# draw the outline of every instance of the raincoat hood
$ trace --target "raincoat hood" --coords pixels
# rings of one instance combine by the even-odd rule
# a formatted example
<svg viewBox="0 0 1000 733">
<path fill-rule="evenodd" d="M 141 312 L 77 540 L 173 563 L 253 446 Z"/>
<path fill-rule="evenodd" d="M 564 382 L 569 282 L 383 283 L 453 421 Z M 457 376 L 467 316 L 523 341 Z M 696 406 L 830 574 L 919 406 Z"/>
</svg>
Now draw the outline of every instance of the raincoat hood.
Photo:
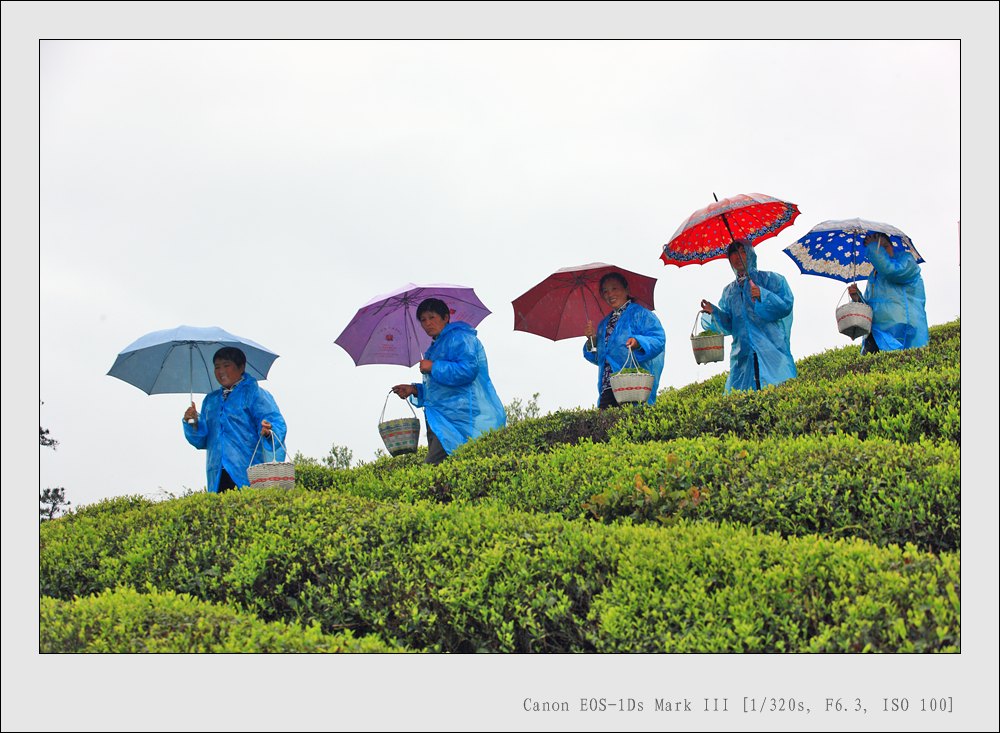
<svg viewBox="0 0 1000 733">
<path fill-rule="evenodd" d="M 879 349 L 886 351 L 926 346 L 929 342 L 929 332 L 925 309 L 926 299 L 919 265 L 910 253 L 894 246 L 893 257 L 881 247 L 873 243 L 866 246 L 866 255 L 875 270 L 869 276 L 863 299 L 873 310 L 872 335 Z"/>
<path fill-rule="evenodd" d="M 713 304 L 713 314 L 702 314 L 702 327 L 733 337 L 730 353 L 730 371 L 725 388 L 726 392 L 733 390 L 753 390 L 757 388 L 758 375 L 761 387 L 778 384 L 797 375 L 797 369 L 790 351 L 790 337 L 794 296 L 784 277 L 777 273 L 758 270 L 756 254 L 752 246 L 745 243 L 743 249 L 746 256 L 747 278 L 735 280 L 725 287 L 718 305 Z M 751 291 L 751 280 L 760 290 L 760 300 L 753 299 Z"/>
<path fill-rule="evenodd" d="M 745 241 L 741 243 L 743 252 L 745 256 L 746 277 L 753 279 L 757 273 L 757 259 L 754 247 Z M 740 277 L 730 262 L 730 266 L 739 280 Z"/>
</svg>

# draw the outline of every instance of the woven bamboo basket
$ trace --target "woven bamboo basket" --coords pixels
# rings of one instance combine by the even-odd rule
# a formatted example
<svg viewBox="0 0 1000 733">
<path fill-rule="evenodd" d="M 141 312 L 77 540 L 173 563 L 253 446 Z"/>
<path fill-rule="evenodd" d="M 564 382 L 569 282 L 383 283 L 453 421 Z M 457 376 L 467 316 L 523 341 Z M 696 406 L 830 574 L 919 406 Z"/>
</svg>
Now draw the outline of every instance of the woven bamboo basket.
<svg viewBox="0 0 1000 733">
<path fill-rule="evenodd" d="M 724 338 L 723 334 L 713 333 L 706 335 L 694 335 L 700 319 L 700 312 L 696 315 L 691 335 L 691 342 L 694 355 L 697 363 L 702 364 L 722 361 L 724 358 Z"/>
<path fill-rule="evenodd" d="M 634 402 L 643 403 L 647 401 L 652 390 L 654 382 L 654 375 L 646 371 L 640 372 L 624 373 L 620 371 L 610 377 L 610 382 L 615 398 L 619 404 Z M 640 368 L 635 359 L 633 351 L 629 348 L 629 355 L 621 370 L 629 367 Z"/>
<path fill-rule="evenodd" d="M 413 416 L 408 418 L 403 418 L 386 421 L 384 419 L 385 408 L 388 401 L 388 394 L 380 418 L 378 426 L 379 432 L 389 454 L 394 456 L 416 452 L 420 433 L 420 423 L 412 406 L 407 402 Z M 389 394 L 394 394 L 390 390 Z"/>
<path fill-rule="evenodd" d="M 294 463 L 290 461 L 272 461 L 250 465 L 247 470 L 250 488 L 279 488 L 287 490 L 293 488 L 295 479 Z M 272 444 L 272 453 L 276 452 L 274 444 L 275 435 L 272 430 L 271 438 Z M 277 442 L 284 448 L 279 437 Z M 257 445 L 260 446 L 260 438 Z M 256 456 L 256 447 L 254 453 Z"/>
<path fill-rule="evenodd" d="M 868 335 L 871 331 L 873 312 L 872 308 L 863 302 L 850 301 L 836 309 L 836 318 L 839 331 L 853 340 Z"/>
</svg>

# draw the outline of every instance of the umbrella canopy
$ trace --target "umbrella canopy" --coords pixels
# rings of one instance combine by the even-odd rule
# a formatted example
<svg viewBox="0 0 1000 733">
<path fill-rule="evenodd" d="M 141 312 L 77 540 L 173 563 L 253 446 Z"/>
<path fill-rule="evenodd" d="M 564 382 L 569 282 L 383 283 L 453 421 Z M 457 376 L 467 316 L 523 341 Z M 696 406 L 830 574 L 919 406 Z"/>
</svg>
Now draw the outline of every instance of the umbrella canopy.
<svg viewBox="0 0 1000 733">
<path fill-rule="evenodd" d="M 220 387 L 214 376 L 213 356 L 218 349 L 227 346 L 239 348 L 247 358 L 245 372 L 259 380 L 265 379 L 272 364 L 278 355 L 253 341 L 237 336 L 217 327 L 195 327 L 182 325 L 175 328 L 153 332 L 141 337 L 121 351 L 107 374 L 135 386 L 148 394 L 177 393 L 195 393 L 206 394 Z"/>
<path fill-rule="evenodd" d="M 909 251 L 918 264 L 924 261 L 906 234 L 893 225 L 856 218 L 854 219 L 825 221 L 813 227 L 806 235 L 782 250 L 797 264 L 802 273 L 826 277 L 848 283 L 869 277 L 873 270 L 871 262 L 867 260 L 864 242 L 866 236 L 871 233 L 881 233 L 887 236 L 897 251 Z"/>
<path fill-rule="evenodd" d="M 395 364 L 412 367 L 420 360 L 432 341 L 422 328 L 416 315 L 417 306 L 426 298 L 439 298 L 449 307 L 451 321 L 465 321 L 472 326 L 478 325 L 490 312 L 470 287 L 461 285 L 441 284 L 420 285 L 410 283 L 394 291 L 377 296 L 359 309 L 335 342 L 347 352 L 358 366 L 365 364 Z"/>
<path fill-rule="evenodd" d="M 587 320 L 597 322 L 612 310 L 601 296 L 598 283 L 605 274 L 615 272 L 622 274 L 628 282 L 629 292 L 633 299 L 650 310 L 654 310 L 653 295 L 656 279 L 605 263 L 593 263 L 560 269 L 513 301 L 514 319 L 514 330 L 529 332 L 554 340 L 583 336 Z"/>
<path fill-rule="evenodd" d="M 695 212 L 683 222 L 668 243 L 664 245 L 661 257 L 664 263 L 680 266 L 691 264 L 703 264 L 709 261 L 726 257 L 726 249 L 734 239 L 745 239 L 755 246 L 759 242 L 774 236 L 793 223 L 800 212 L 796 204 L 757 193 L 750 193 L 717 200 L 708 206 Z"/>
</svg>

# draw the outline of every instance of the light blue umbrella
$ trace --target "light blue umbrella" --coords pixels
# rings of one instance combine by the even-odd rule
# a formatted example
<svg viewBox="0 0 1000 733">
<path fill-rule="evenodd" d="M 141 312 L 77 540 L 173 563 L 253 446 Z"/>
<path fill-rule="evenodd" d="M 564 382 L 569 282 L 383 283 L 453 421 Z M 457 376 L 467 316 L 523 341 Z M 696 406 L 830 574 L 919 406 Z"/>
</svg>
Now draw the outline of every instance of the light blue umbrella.
<svg viewBox="0 0 1000 733">
<path fill-rule="evenodd" d="M 265 380 L 270 367 L 278 355 L 253 341 L 232 334 L 218 327 L 195 327 L 182 325 L 175 328 L 152 332 L 141 337 L 121 351 L 108 374 L 135 386 L 148 394 L 179 393 L 188 392 L 193 402 L 193 393 L 206 394 L 220 387 L 215 379 L 213 357 L 218 349 L 226 346 L 239 348 L 246 356 L 246 373 L 259 380 Z"/>
</svg>

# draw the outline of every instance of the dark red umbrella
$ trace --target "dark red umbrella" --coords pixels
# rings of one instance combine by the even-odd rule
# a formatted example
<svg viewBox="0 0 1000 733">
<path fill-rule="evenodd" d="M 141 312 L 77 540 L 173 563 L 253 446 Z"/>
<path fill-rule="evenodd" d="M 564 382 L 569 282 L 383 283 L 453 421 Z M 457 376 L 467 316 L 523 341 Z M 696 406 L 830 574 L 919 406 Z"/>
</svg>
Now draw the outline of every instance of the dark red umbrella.
<svg viewBox="0 0 1000 733">
<path fill-rule="evenodd" d="M 514 319 L 514 330 L 529 332 L 554 340 L 583 336 L 586 323 L 589 319 L 595 326 L 611 309 L 601 296 L 599 288 L 600 279 L 609 272 L 619 272 L 627 281 L 630 295 L 637 302 L 650 310 L 654 310 L 653 295 L 656 279 L 605 263 L 592 263 L 584 265 L 560 269 L 513 301 Z"/>
<path fill-rule="evenodd" d="M 715 259 L 725 258 L 728 245 L 736 239 L 745 239 L 755 246 L 759 242 L 775 235 L 792 224 L 800 212 L 795 204 L 757 193 L 739 195 L 716 201 L 706 207 L 695 212 L 683 222 L 668 243 L 664 245 L 660 258 L 667 264 L 682 266 L 694 263 L 702 264 Z"/>
</svg>

